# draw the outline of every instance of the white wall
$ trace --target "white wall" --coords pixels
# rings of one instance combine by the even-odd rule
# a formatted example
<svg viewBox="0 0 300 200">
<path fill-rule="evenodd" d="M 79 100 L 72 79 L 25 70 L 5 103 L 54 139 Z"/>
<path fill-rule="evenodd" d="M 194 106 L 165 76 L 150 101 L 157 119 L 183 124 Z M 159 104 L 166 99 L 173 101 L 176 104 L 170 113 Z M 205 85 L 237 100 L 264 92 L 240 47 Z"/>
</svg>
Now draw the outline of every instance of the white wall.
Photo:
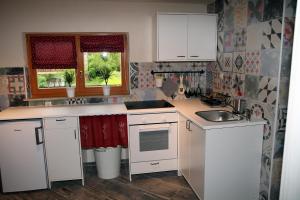
<svg viewBox="0 0 300 200">
<path fill-rule="evenodd" d="M 153 21 L 156 12 L 206 12 L 206 6 L 202 4 L 184 3 L 164 3 L 160 2 L 118 1 L 88 0 L 1 0 L 0 9 L 0 67 L 26 66 L 26 60 L 25 40 L 24 33 L 29 32 L 129 32 L 130 61 L 135 62 L 147 62 L 152 61 L 153 31 Z"/>
</svg>

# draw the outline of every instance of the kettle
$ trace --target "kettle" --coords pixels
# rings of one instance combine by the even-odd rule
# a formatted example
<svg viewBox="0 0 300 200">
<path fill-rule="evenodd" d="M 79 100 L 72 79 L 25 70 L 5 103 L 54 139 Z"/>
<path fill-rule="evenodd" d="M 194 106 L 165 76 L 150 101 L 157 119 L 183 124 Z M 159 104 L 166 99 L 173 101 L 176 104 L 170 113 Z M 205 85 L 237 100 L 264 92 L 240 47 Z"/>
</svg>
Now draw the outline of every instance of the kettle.
<svg viewBox="0 0 300 200">
<path fill-rule="evenodd" d="M 233 102 L 233 106 L 232 104 L 235 113 L 242 114 L 244 114 L 246 109 L 246 100 L 242 99 L 234 99 Z"/>
</svg>

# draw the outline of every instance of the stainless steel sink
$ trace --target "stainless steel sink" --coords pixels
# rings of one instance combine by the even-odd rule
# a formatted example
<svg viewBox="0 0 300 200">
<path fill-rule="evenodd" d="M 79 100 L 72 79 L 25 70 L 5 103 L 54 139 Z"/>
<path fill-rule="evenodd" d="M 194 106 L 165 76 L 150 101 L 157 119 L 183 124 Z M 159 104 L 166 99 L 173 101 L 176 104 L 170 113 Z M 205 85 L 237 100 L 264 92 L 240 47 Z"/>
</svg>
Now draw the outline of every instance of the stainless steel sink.
<svg viewBox="0 0 300 200">
<path fill-rule="evenodd" d="M 213 110 L 209 111 L 199 111 L 194 114 L 199 115 L 197 116 L 201 117 L 208 121 L 216 122 L 220 122 L 235 121 L 243 120 L 243 117 L 239 115 L 234 114 L 228 111 L 222 110 Z"/>
</svg>

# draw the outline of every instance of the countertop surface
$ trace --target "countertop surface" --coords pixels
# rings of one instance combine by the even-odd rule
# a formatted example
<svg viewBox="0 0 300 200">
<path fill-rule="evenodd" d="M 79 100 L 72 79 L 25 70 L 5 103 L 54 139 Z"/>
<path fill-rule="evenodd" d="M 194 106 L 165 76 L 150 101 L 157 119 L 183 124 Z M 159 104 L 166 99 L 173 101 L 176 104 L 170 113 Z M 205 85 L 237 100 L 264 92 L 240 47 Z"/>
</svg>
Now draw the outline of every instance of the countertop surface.
<svg viewBox="0 0 300 200">
<path fill-rule="evenodd" d="M 212 110 L 231 110 L 231 108 L 222 107 L 212 108 L 204 104 L 198 99 L 188 99 L 186 100 L 176 100 L 169 102 L 175 106 L 174 108 L 163 108 L 151 109 L 151 111 L 146 109 L 134 110 L 127 110 L 125 104 L 116 104 L 90 105 L 76 105 L 54 106 L 47 106 L 25 107 L 12 107 L 0 112 L 0 121 L 9 120 L 29 119 L 33 119 L 51 117 L 81 116 L 103 115 L 120 114 L 136 114 L 149 113 L 172 112 L 178 112 L 184 116 L 189 119 L 197 125 L 204 129 L 220 128 L 240 126 L 248 126 L 260 124 L 264 124 L 266 122 L 264 120 L 256 121 L 251 121 L 243 120 L 239 121 L 223 122 L 211 122 L 204 119 L 196 115 L 195 112 L 199 111 Z"/>
</svg>

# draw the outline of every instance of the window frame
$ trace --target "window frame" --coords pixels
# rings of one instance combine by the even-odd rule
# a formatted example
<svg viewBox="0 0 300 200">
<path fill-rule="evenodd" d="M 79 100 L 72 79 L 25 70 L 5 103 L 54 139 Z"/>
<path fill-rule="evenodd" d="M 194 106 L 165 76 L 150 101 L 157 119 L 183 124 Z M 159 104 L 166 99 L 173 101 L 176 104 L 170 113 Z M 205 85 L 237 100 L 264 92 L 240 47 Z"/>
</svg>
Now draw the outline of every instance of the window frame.
<svg viewBox="0 0 300 200">
<path fill-rule="evenodd" d="M 95 87 L 85 87 L 84 66 L 84 57 L 83 52 L 80 51 L 80 36 L 86 36 L 109 35 L 124 35 L 124 52 L 121 52 L 121 86 L 111 86 L 110 95 L 129 95 L 129 62 L 128 33 L 124 32 L 98 32 L 96 33 L 26 33 L 27 54 L 29 82 L 31 94 L 31 98 L 44 98 L 67 97 L 66 90 L 65 88 L 38 88 L 37 75 L 37 69 L 32 69 L 32 57 L 30 45 L 30 36 L 75 36 L 76 47 L 77 59 L 77 66 L 75 70 L 76 74 L 76 78 L 75 97 L 88 96 L 103 96 L 103 90 L 101 86 Z"/>
</svg>

